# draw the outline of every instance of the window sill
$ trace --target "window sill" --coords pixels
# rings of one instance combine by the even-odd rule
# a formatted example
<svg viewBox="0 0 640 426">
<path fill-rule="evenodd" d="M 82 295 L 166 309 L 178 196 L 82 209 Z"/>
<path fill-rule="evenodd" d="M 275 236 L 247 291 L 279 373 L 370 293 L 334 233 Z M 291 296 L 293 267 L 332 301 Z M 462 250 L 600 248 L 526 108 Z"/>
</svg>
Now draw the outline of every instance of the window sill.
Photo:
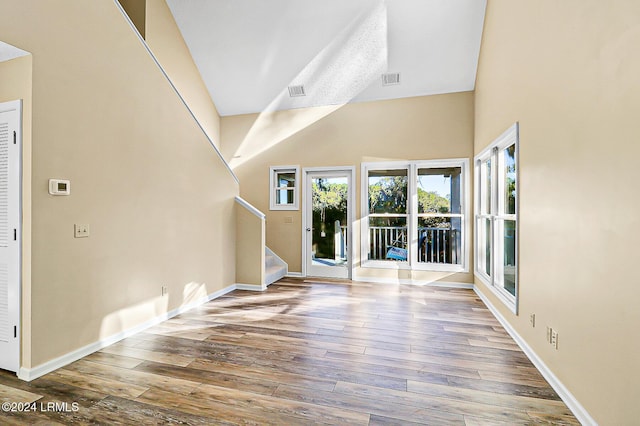
<svg viewBox="0 0 640 426">
<path fill-rule="evenodd" d="M 381 261 L 364 261 L 361 266 L 363 268 L 386 269 L 397 270 L 411 270 L 410 266 L 409 266 L 408 262 Z"/>
<path fill-rule="evenodd" d="M 299 207 L 296 205 L 289 205 L 285 206 L 270 206 L 269 210 L 274 211 L 295 211 L 299 210 Z"/>
<path fill-rule="evenodd" d="M 363 268 L 401 270 L 427 272 L 441 272 L 464 273 L 468 273 L 469 270 L 460 265 L 427 264 L 423 264 L 417 265 L 412 268 L 408 262 L 378 261 L 364 261 L 361 266 Z"/>
<path fill-rule="evenodd" d="M 461 273 L 469 273 L 469 269 L 462 265 L 448 264 L 426 263 L 419 263 L 413 267 L 413 270 L 418 271 L 446 272 Z"/>
<path fill-rule="evenodd" d="M 518 315 L 518 308 L 515 297 L 499 289 L 492 285 L 491 281 L 487 280 L 486 276 L 475 271 L 474 276 L 506 306 L 510 310 L 516 315 Z"/>
</svg>

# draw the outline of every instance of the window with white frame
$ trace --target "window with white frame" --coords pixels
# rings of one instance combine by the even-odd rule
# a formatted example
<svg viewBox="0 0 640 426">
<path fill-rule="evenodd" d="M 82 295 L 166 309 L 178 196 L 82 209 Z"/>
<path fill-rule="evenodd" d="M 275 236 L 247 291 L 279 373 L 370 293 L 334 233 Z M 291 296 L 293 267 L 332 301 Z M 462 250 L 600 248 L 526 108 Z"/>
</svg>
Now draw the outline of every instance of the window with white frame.
<svg viewBox="0 0 640 426">
<path fill-rule="evenodd" d="M 518 287 L 517 282 L 517 226 L 518 144 L 518 123 L 515 123 L 489 146 L 475 157 L 475 228 L 476 232 L 475 245 L 475 274 L 491 289 L 515 312 L 517 312 Z"/>
<path fill-rule="evenodd" d="M 463 166 L 453 166 L 451 167 L 417 167 L 417 227 L 418 233 L 417 262 L 422 263 L 429 263 L 457 265 L 462 265 L 462 236 L 463 228 L 462 224 L 464 217 L 462 209 L 463 205 L 461 198 Z"/>
<path fill-rule="evenodd" d="M 466 270 L 465 247 L 468 183 L 466 173 L 469 162 L 465 159 L 378 163 L 362 163 L 363 184 L 362 239 L 363 266 L 455 271 Z"/>
<path fill-rule="evenodd" d="M 369 243 L 368 259 L 383 261 L 408 261 L 408 249 L 407 244 L 408 238 L 408 168 L 372 168 L 367 170 L 367 183 L 368 205 L 367 216 Z"/>
<path fill-rule="evenodd" d="M 299 206 L 299 166 L 274 166 L 270 168 L 270 210 L 298 210 Z"/>
</svg>

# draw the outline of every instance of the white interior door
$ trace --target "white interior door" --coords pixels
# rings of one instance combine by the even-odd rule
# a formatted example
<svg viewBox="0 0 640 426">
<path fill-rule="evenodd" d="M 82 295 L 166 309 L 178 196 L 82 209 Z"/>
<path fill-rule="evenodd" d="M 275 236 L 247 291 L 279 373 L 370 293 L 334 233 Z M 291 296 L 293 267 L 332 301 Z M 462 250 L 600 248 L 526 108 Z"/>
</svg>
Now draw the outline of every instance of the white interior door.
<svg viewBox="0 0 640 426">
<path fill-rule="evenodd" d="M 20 238 L 21 234 L 20 225 L 21 212 L 20 195 L 20 176 L 21 162 L 20 158 L 21 128 L 21 101 L 0 103 L 0 368 L 17 372 L 20 364 L 20 329 L 19 325 L 20 305 Z"/>
<path fill-rule="evenodd" d="M 340 170 L 334 169 L 320 169 L 305 170 L 304 225 L 304 262 L 307 276 L 313 276 L 337 278 L 350 278 L 352 261 L 351 245 L 352 211 L 352 183 L 353 171 L 349 169 Z"/>
</svg>

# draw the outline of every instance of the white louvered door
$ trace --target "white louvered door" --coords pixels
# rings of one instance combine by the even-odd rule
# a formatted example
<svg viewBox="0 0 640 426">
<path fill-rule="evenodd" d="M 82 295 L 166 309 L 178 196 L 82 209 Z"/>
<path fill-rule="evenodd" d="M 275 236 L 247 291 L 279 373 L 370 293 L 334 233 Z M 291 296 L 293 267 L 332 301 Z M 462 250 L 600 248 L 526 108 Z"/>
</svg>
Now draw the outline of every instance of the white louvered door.
<svg viewBox="0 0 640 426">
<path fill-rule="evenodd" d="M 21 101 L 0 103 L 0 368 L 17 372 L 20 364 L 20 239 L 21 233 L 20 224 L 21 214 L 20 186 L 21 148 Z"/>
</svg>

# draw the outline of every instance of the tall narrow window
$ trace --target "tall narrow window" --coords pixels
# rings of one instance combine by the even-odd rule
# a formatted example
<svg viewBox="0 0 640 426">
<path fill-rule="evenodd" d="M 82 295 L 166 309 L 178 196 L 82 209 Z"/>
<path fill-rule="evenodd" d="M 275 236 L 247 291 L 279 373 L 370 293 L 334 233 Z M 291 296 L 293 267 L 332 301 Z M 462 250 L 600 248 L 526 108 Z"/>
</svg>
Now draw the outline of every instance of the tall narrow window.
<svg viewBox="0 0 640 426">
<path fill-rule="evenodd" d="M 270 168 L 270 210 L 297 210 L 299 205 L 299 183 L 299 166 L 278 166 Z"/>
<path fill-rule="evenodd" d="M 492 274 L 492 204 L 491 185 L 492 181 L 491 158 L 489 154 L 487 157 L 477 161 L 476 164 L 478 195 L 476 203 L 476 245 L 477 249 L 476 266 L 477 272 L 483 276 L 487 281 L 491 280 Z"/>
<path fill-rule="evenodd" d="M 430 168 L 417 166 L 417 235 L 418 239 L 417 254 L 417 262 L 422 263 L 452 264 L 457 265 L 462 264 L 462 233 L 463 229 L 462 192 L 462 167 Z"/>
<path fill-rule="evenodd" d="M 408 169 L 383 169 L 381 170 L 369 170 L 367 175 L 368 189 L 368 215 L 369 245 L 368 260 L 394 261 L 407 261 L 408 257 L 407 237 L 408 201 Z"/>
<path fill-rule="evenodd" d="M 517 283 L 517 224 L 518 208 L 517 195 L 518 173 L 518 127 L 517 122 L 476 157 L 476 224 L 475 255 L 476 275 L 488 285 L 516 313 L 518 292 Z"/>
</svg>

